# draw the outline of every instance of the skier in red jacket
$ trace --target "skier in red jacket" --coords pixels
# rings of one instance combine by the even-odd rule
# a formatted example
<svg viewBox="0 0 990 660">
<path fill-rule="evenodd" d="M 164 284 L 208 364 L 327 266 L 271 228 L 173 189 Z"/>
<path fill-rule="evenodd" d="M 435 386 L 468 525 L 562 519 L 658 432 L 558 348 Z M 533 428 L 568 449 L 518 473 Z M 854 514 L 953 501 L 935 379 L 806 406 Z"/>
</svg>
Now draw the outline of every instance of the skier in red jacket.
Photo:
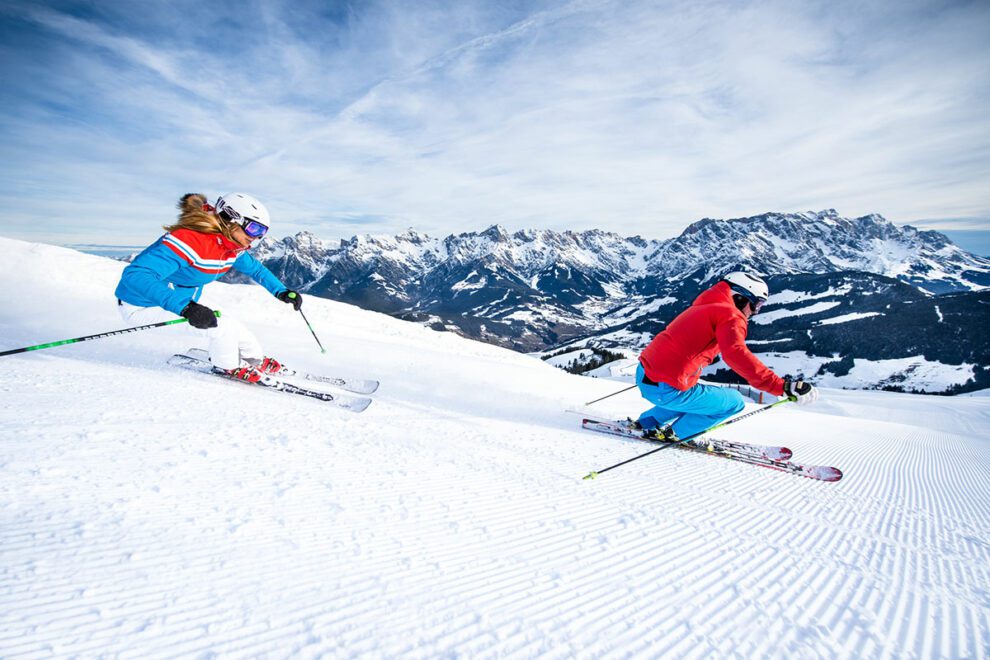
<svg viewBox="0 0 990 660">
<path fill-rule="evenodd" d="M 673 439 L 690 437 L 743 410 L 743 397 L 734 389 L 698 384 L 702 369 L 715 361 L 719 352 L 727 365 L 754 387 L 777 396 L 788 396 L 801 405 L 817 400 L 818 392 L 811 384 L 780 378 L 750 352 L 745 343 L 749 318 L 758 312 L 767 299 L 769 291 L 763 279 L 753 273 L 731 272 L 712 287 L 700 294 L 690 307 L 675 318 L 647 347 L 640 356 L 637 372 L 637 384 L 642 396 L 655 405 L 640 415 L 632 425 L 649 435 Z"/>
</svg>

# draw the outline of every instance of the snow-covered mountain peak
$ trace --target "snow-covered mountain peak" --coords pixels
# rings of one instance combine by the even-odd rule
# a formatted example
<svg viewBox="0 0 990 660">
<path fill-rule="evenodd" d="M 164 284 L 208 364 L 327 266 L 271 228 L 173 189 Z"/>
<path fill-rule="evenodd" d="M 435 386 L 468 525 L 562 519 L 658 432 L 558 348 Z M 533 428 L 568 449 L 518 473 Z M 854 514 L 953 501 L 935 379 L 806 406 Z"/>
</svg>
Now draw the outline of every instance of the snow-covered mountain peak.
<svg viewBox="0 0 990 660">
<path fill-rule="evenodd" d="M 389 261 L 402 262 L 419 276 L 439 264 L 466 265 L 478 260 L 488 260 L 527 279 L 553 264 L 609 272 L 622 278 L 663 277 L 675 281 L 702 268 L 714 274 L 736 267 L 746 267 L 767 274 L 829 272 L 856 270 L 902 278 L 924 287 L 926 279 L 933 291 L 979 289 L 990 285 L 990 260 L 964 252 L 939 232 L 921 231 L 909 226 L 898 227 L 877 213 L 847 219 L 833 209 L 792 214 L 771 212 L 755 216 L 727 219 L 705 218 L 689 225 L 678 237 L 662 241 L 626 237 L 598 229 L 561 232 L 543 229 L 522 229 L 511 234 L 497 223 L 482 231 L 461 233 L 437 239 L 410 229 L 398 235 L 356 235 L 333 251 L 306 231 L 277 245 L 264 244 L 259 253 L 264 256 L 279 256 L 296 251 L 313 258 L 346 259 L 352 262 Z"/>
<path fill-rule="evenodd" d="M 302 231 L 293 236 L 284 238 L 281 242 L 285 249 L 292 249 L 316 252 L 332 250 L 332 246 L 312 233 L 307 231 Z"/>
<path fill-rule="evenodd" d="M 615 342 L 639 346 L 657 318 L 657 300 L 674 307 L 697 293 L 698 288 L 732 270 L 749 269 L 770 277 L 853 272 L 898 279 L 931 294 L 980 290 L 990 287 L 990 260 L 964 252 L 939 233 L 897 226 L 876 213 L 848 219 L 831 209 L 798 213 L 769 212 L 744 218 L 698 220 L 675 238 L 664 240 L 629 238 L 601 229 L 555 231 L 548 229 L 523 229 L 510 233 L 497 223 L 479 232 L 467 232 L 436 238 L 410 230 L 394 236 L 358 235 L 331 250 L 306 235 L 283 241 L 279 249 L 257 255 L 286 282 L 304 292 L 352 302 L 381 311 L 441 324 L 490 341 L 503 341 L 522 350 L 535 350 L 562 343 L 577 335 L 609 332 L 605 328 L 632 323 L 641 308 L 644 331 L 616 336 Z"/>
<path fill-rule="evenodd" d="M 395 236 L 396 240 L 400 242 L 405 242 L 417 245 L 423 245 L 433 242 L 433 239 L 427 234 L 418 232 L 411 227 L 404 232 Z"/>
<path fill-rule="evenodd" d="M 936 290 L 954 287 L 962 289 L 980 289 L 990 284 L 990 260 L 967 253 L 952 244 L 947 237 L 937 232 L 921 232 L 912 227 L 898 227 L 879 214 L 871 214 L 851 219 L 840 216 L 833 208 L 822 211 L 796 214 L 768 213 L 750 217 L 721 220 L 707 218 L 692 224 L 678 237 L 665 244 L 658 252 L 656 259 L 662 260 L 668 272 L 695 268 L 702 262 L 716 270 L 740 264 L 764 273 L 831 272 L 842 270 L 856 270 L 903 278 L 923 286 L 921 279 L 932 280 Z"/>
<path fill-rule="evenodd" d="M 511 236 L 505 228 L 495 223 L 479 234 L 480 236 L 497 243 L 509 242 L 511 240 Z"/>
</svg>

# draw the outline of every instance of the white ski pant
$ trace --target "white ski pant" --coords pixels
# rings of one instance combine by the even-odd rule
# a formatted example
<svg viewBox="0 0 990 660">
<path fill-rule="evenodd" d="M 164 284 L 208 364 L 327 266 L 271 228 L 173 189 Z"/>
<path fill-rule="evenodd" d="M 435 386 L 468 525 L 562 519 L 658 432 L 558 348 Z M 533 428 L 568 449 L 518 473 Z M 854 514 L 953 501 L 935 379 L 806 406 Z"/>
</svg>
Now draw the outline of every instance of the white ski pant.
<svg viewBox="0 0 990 660">
<path fill-rule="evenodd" d="M 262 349 L 256 337 L 240 322 L 226 315 L 217 318 L 218 324 L 215 328 L 197 329 L 188 324 L 177 324 L 172 328 L 179 329 L 186 334 L 207 339 L 210 358 L 213 365 L 222 369 L 230 369 L 239 367 L 241 360 L 260 361 L 264 357 Z M 126 323 L 133 327 L 176 319 L 176 315 L 160 307 L 140 307 L 121 302 L 118 307 L 121 316 Z"/>
</svg>

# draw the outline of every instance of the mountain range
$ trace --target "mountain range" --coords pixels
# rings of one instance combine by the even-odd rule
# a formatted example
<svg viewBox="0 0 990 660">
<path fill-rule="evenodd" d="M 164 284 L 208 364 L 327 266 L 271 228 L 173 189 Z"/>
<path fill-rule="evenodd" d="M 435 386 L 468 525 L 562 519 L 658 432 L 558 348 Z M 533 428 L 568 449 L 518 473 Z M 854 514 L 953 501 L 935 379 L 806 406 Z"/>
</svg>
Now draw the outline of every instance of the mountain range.
<svg viewBox="0 0 990 660">
<path fill-rule="evenodd" d="M 510 233 L 498 225 L 485 230 L 435 238 L 410 230 L 395 236 L 356 236 L 333 245 L 305 232 L 277 241 L 265 238 L 254 254 L 290 287 L 526 352 L 546 352 L 566 346 L 639 350 L 702 290 L 730 270 L 745 269 L 765 274 L 774 294 L 749 329 L 755 347 L 834 358 L 817 366 L 820 375 L 855 368 L 851 360 L 895 360 L 912 357 L 953 365 L 972 365 L 970 379 L 945 390 L 964 391 L 990 385 L 990 349 L 984 328 L 990 319 L 990 260 L 962 250 L 941 233 L 896 225 L 875 214 L 850 219 L 829 210 L 794 214 L 775 213 L 725 220 L 706 218 L 693 223 L 676 238 L 661 240 L 627 237 L 601 230 L 574 231 L 526 230 Z M 872 384 L 898 388 L 898 373 Z"/>
</svg>

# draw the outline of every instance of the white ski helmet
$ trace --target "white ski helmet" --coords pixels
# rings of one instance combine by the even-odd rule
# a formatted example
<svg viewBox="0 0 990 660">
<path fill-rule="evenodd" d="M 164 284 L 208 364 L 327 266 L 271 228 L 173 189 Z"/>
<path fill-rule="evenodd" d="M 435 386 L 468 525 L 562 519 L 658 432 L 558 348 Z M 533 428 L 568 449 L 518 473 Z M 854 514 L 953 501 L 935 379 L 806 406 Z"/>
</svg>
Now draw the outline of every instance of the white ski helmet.
<svg viewBox="0 0 990 660">
<path fill-rule="evenodd" d="M 260 238 L 271 226 L 270 217 L 266 207 L 254 197 L 243 193 L 236 192 L 220 196 L 215 205 L 216 213 L 223 219 L 229 222 L 240 224 L 252 238 Z M 264 226 L 264 232 L 252 224 L 253 222 Z M 249 227 L 254 231 L 248 231 Z"/>
<path fill-rule="evenodd" d="M 769 290 L 765 281 L 757 274 L 737 271 L 729 273 L 722 278 L 723 281 L 727 282 L 734 291 L 746 297 L 753 303 L 754 307 L 760 306 L 769 298 Z"/>
</svg>

